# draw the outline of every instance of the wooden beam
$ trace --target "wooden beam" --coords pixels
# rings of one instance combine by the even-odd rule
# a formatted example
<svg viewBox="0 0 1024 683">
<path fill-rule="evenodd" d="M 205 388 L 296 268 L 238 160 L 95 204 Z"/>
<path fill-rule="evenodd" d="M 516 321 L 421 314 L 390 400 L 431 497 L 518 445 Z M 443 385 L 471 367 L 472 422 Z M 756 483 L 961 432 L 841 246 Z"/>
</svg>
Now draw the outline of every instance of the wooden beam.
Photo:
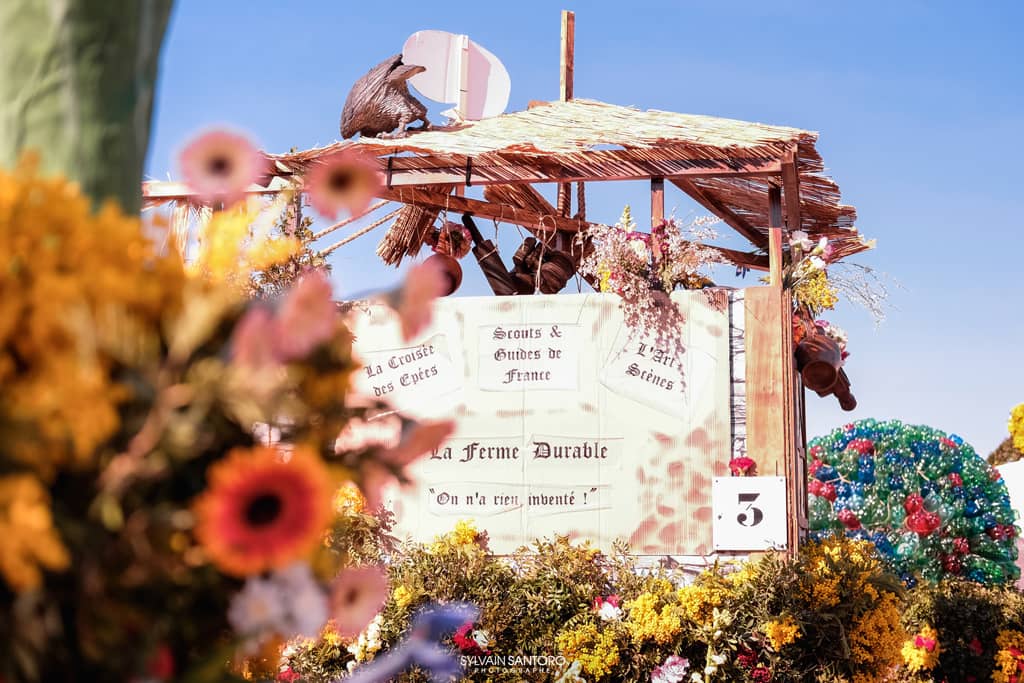
<svg viewBox="0 0 1024 683">
<path fill-rule="evenodd" d="M 764 248 L 768 246 L 768 240 L 766 236 L 751 225 L 745 219 L 734 212 L 728 207 L 701 189 L 688 178 L 673 178 L 672 183 L 747 239 L 757 247 Z"/>
<path fill-rule="evenodd" d="M 768 192 L 769 214 L 769 261 L 770 283 L 772 287 L 782 288 L 782 259 L 783 255 L 782 242 L 782 214 L 781 189 L 775 186 L 770 186 Z"/>
<path fill-rule="evenodd" d="M 561 14 L 561 43 L 560 66 L 560 101 L 566 101 L 573 99 L 574 81 L 574 46 L 575 16 L 573 11 L 563 10 Z"/>
<path fill-rule="evenodd" d="M 564 102 L 573 99 L 574 63 L 574 29 L 575 21 L 573 12 L 564 9 L 561 14 L 560 84 L 560 100 Z M 557 194 L 557 205 L 558 213 L 564 217 L 569 217 L 571 210 L 571 185 L 564 182 L 559 184 Z"/>
<path fill-rule="evenodd" d="M 378 198 L 424 207 L 472 214 L 478 217 L 519 225 L 538 233 L 549 233 L 557 231 L 572 233 L 591 229 L 594 224 L 581 220 L 564 218 L 560 216 L 540 213 L 517 207 L 452 195 L 447 195 L 422 189 L 404 188 L 383 189 L 377 193 Z M 705 244 L 705 247 L 717 252 L 727 262 L 757 270 L 768 270 L 768 257 Z"/>
<path fill-rule="evenodd" d="M 471 185 L 539 183 L 548 182 L 560 183 L 623 180 L 646 180 L 653 177 L 663 177 L 669 179 L 731 177 L 777 177 L 781 172 L 781 161 L 755 158 L 736 158 L 717 160 L 662 156 L 651 158 L 632 150 L 600 150 L 573 155 L 570 160 L 542 156 L 499 163 L 474 159 L 471 168 Z M 466 163 L 441 163 L 426 166 L 422 157 L 396 157 L 392 163 L 390 183 L 391 187 L 464 184 L 466 180 Z M 753 234 L 760 234 L 751 228 Z"/>
<path fill-rule="evenodd" d="M 795 148 L 791 148 L 784 154 L 782 165 L 782 176 L 786 214 L 786 225 L 790 233 L 802 229 L 801 214 L 801 207 L 799 183 L 799 175 Z"/>
<path fill-rule="evenodd" d="M 664 221 L 665 211 L 664 178 L 651 178 L 651 225 L 652 227 Z"/>
</svg>

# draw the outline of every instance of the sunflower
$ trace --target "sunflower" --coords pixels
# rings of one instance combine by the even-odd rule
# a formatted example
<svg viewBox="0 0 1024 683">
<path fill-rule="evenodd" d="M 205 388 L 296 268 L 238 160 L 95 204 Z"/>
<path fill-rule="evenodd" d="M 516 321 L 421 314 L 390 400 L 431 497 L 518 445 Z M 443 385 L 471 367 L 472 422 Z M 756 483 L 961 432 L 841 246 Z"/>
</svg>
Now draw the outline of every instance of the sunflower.
<svg viewBox="0 0 1024 683">
<path fill-rule="evenodd" d="M 226 574 L 245 576 L 284 566 L 314 550 L 331 518 L 332 491 L 330 475 L 322 461 L 310 449 L 297 447 L 289 456 L 275 447 L 261 446 L 250 449 L 234 449 L 221 461 L 208 469 L 208 489 L 193 502 L 197 520 L 196 537 L 214 564 Z"/>
</svg>

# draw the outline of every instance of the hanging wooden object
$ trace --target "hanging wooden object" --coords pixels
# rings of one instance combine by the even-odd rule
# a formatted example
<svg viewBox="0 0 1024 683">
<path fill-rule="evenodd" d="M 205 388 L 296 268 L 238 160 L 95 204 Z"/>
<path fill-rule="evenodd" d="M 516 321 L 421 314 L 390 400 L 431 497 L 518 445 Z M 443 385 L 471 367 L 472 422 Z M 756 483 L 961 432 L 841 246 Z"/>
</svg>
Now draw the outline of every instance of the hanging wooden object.
<svg viewBox="0 0 1024 683">
<path fill-rule="evenodd" d="M 462 269 L 457 259 L 447 254 L 435 253 L 426 259 L 425 263 L 428 262 L 436 264 L 442 272 L 446 275 L 448 284 L 442 296 L 448 296 L 455 292 L 461 285 L 463 274 Z"/>
</svg>

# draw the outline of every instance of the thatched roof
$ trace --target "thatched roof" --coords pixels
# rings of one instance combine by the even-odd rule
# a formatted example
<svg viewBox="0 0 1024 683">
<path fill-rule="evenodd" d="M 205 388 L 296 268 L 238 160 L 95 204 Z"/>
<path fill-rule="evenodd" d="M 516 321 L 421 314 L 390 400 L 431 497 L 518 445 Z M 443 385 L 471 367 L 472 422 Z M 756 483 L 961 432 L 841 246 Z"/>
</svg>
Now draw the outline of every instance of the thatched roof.
<svg viewBox="0 0 1024 683">
<path fill-rule="evenodd" d="M 418 132 L 396 139 L 363 139 L 290 154 L 272 155 L 283 172 L 300 172 L 318 158 L 345 145 L 355 144 L 387 160 L 390 187 L 419 187 L 466 182 L 476 185 L 666 177 L 713 212 L 729 215 L 727 221 L 760 248 L 767 244 L 768 212 L 766 197 L 769 184 L 777 184 L 785 160 L 795 161 L 799 183 L 801 226 L 813 237 L 847 238 L 848 247 L 859 251 L 854 207 L 841 204 L 838 186 L 824 174 L 824 163 L 816 148 L 817 132 L 714 117 L 649 110 L 645 111 L 593 101 L 578 99 L 544 104 L 522 111 L 450 127 Z"/>
</svg>

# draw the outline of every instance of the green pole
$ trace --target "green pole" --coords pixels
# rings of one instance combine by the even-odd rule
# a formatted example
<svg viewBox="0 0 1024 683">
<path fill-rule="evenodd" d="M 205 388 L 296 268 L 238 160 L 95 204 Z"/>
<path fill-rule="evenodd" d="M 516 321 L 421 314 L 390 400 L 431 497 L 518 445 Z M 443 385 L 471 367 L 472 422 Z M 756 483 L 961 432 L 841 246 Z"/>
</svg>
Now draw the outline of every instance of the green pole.
<svg viewBox="0 0 1024 683">
<path fill-rule="evenodd" d="M 140 209 L 140 185 L 149 139 L 153 99 L 159 55 L 173 0 L 0 0 L 0 166 L 11 167 L 25 149 L 39 150 L 44 171 L 59 172 L 76 181 L 96 203 L 114 197 L 129 214 Z"/>
</svg>

